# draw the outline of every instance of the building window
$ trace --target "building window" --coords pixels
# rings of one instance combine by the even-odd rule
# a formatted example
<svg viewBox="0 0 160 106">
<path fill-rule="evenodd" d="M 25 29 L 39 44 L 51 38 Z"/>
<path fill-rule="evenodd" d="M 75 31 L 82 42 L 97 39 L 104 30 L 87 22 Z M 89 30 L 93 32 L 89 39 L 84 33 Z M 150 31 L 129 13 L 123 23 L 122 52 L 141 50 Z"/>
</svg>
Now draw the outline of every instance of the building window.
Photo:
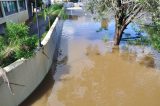
<svg viewBox="0 0 160 106">
<path fill-rule="evenodd" d="M 0 17 L 3 17 L 1 5 L 0 6 Z"/>
<path fill-rule="evenodd" d="M 26 7 L 25 0 L 19 0 L 19 5 L 20 11 L 26 10 Z"/>
<path fill-rule="evenodd" d="M 4 11 L 6 16 L 17 12 L 18 10 L 17 9 L 17 5 L 16 1 L 2 1 L 3 7 L 4 7 Z"/>
</svg>

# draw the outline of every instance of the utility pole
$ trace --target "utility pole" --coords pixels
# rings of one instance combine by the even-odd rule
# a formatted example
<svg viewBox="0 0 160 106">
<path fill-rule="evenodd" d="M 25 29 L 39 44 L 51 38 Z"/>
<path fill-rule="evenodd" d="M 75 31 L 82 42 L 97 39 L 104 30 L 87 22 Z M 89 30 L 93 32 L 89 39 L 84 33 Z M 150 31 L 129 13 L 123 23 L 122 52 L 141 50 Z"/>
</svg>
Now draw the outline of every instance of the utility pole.
<svg viewBox="0 0 160 106">
<path fill-rule="evenodd" d="M 42 47 L 41 40 L 40 32 L 39 27 L 39 22 L 37 10 L 37 0 L 35 0 L 35 4 L 36 12 L 36 20 L 38 33 L 38 38 L 39 42 L 37 43 L 39 43 L 38 48 Z"/>
</svg>

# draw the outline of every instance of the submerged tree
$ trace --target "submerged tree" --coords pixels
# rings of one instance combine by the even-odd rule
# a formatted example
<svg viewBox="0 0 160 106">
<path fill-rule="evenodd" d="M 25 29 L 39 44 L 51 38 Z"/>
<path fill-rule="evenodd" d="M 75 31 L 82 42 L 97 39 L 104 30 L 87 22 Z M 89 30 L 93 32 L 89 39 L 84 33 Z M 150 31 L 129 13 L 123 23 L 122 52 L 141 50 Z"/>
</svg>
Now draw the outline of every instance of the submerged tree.
<svg viewBox="0 0 160 106">
<path fill-rule="evenodd" d="M 86 3 L 87 10 L 88 10 L 92 13 L 97 15 L 98 16 L 103 17 L 107 17 L 109 15 L 113 14 L 115 19 L 115 38 L 114 36 L 115 45 L 119 45 L 124 31 L 129 24 L 137 17 L 141 17 L 144 12 L 144 11 L 149 13 L 155 11 L 157 11 L 156 10 L 158 6 L 158 2 L 159 4 L 160 0 L 87 0 Z"/>
</svg>

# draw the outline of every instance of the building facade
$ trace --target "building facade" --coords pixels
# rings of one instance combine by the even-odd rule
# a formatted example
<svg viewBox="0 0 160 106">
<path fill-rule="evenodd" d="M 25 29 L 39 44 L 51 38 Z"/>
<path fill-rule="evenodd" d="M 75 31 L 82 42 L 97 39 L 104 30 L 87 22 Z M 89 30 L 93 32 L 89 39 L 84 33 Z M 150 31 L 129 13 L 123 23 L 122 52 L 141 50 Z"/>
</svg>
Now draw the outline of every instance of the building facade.
<svg viewBox="0 0 160 106">
<path fill-rule="evenodd" d="M 0 0 L 0 34 L 4 33 L 4 29 L 5 23 L 10 21 L 12 22 L 19 23 L 24 22 L 29 18 L 28 13 L 27 0 Z"/>
<path fill-rule="evenodd" d="M 35 8 L 35 0 L 0 0 L 0 35 L 3 34 L 4 34 L 4 29 L 6 22 L 12 22 L 19 23 L 24 22 L 29 19 L 33 17 Z M 36 0 L 37 2 L 38 9 L 39 8 L 44 6 L 41 5 L 47 6 L 51 4 L 51 1 L 49 0 Z"/>
<path fill-rule="evenodd" d="M 10 21 L 18 23 L 26 21 L 29 17 L 28 18 L 28 14 L 27 1 L 25 0 L 0 0 L 0 24 L 2 24 L 6 22 Z"/>
</svg>

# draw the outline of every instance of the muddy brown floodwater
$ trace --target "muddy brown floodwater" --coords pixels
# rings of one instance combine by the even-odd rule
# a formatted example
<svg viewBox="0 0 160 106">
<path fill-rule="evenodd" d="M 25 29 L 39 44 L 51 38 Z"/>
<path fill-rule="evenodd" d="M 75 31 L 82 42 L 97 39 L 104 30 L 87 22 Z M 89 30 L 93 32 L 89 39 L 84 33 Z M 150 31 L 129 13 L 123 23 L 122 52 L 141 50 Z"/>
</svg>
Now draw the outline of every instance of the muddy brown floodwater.
<svg viewBox="0 0 160 106">
<path fill-rule="evenodd" d="M 55 75 L 53 75 L 54 81 L 55 79 L 54 86 L 52 83 L 49 89 L 45 89 L 48 85 L 43 85 L 46 86 L 42 89 L 47 93 L 42 95 L 38 99 L 34 99 L 37 95 L 33 95 L 28 99 L 33 99 L 30 105 L 35 106 L 160 106 L 160 75 L 159 71 L 156 67 L 154 57 L 148 53 L 145 47 L 138 46 L 134 47 L 128 46 L 113 47 L 113 42 L 104 42 L 100 39 L 90 39 L 90 37 L 97 36 L 103 37 L 103 35 L 97 35 L 97 31 L 93 30 L 97 28 L 92 26 L 100 26 L 99 24 L 95 24 L 91 21 L 85 21 L 89 19 L 81 17 L 76 20 L 66 20 L 64 24 L 59 52 L 58 60 Z M 49 80 L 44 83 L 51 83 Z M 136 52 L 140 50 L 142 52 Z"/>
</svg>

